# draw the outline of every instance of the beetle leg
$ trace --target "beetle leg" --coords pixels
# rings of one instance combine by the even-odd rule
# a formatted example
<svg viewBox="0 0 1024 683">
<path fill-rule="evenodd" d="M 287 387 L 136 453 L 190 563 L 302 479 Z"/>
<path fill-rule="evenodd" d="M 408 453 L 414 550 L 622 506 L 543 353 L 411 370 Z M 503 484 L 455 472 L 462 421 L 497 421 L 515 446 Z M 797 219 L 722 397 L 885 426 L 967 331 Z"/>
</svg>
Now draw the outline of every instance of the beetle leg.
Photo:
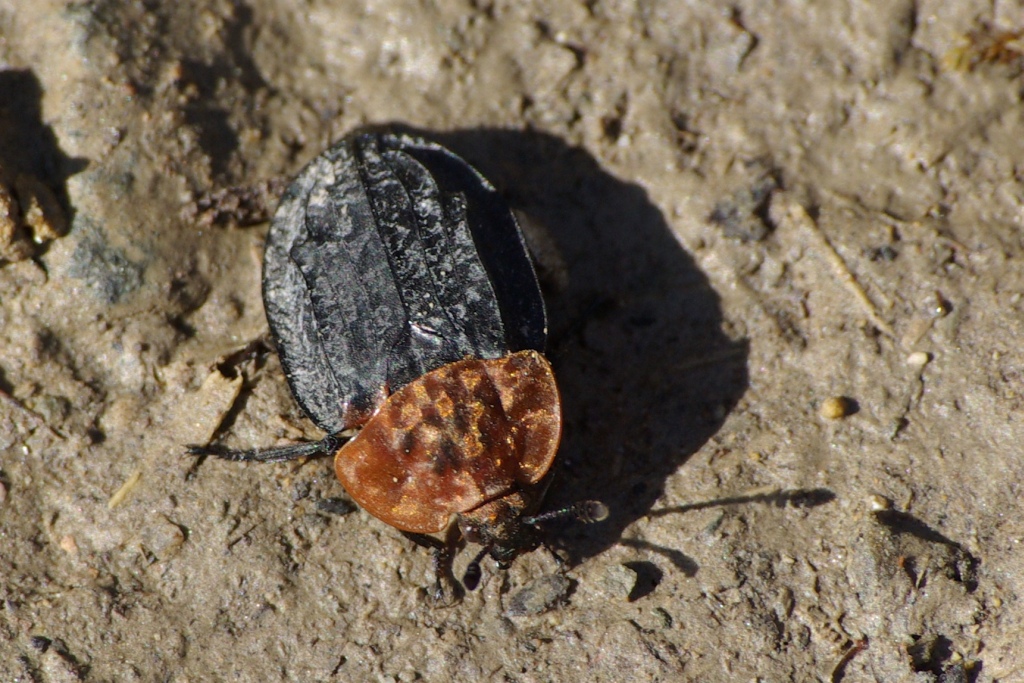
<svg viewBox="0 0 1024 683">
<path fill-rule="evenodd" d="M 194 456 L 213 456 L 230 461 L 259 462 L 269 463 L 286 461 L 306 457 L 313 457 L 333 454 L 347 438 L 339 434 L 330 435 L 319 441 L 298 443 L 279 447 L 236 450 L 226 448 L 220 445 L 208 445 L 204 446 L 194 445 L 187 446 L 187 454 Z"/>
<path fill-rule="evenodd" d="M 435 579 L 434 585 L 430 591 L 430 598 L 437 606 L 447 606 L 453 604 L 463 597 L 463 592 L 454 575 L 452 568 L 452 563 L 455 551 L 461 537 L 458 531 L 457 525 L 451 525 L 443 541 L 429 535 L 411 532 L 402 531 L 403 535 L 418 545 L 432 550 L 432 567 Z"/>
</svg>

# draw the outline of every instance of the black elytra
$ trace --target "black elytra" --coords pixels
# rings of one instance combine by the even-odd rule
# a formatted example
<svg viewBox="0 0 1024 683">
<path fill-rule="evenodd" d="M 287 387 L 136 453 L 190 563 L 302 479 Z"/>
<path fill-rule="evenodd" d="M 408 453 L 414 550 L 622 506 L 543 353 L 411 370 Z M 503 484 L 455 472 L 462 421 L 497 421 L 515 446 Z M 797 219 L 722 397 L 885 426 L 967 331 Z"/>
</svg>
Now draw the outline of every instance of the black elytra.
<svg viewBox="0 0 1024 683">
<path fill-rule="evenodd" d="M 392 393 L 427 372 L 463 358 L 497 359 L 518 350 L 544 350 L 548 331 L 541 291 L 518 224 L 496 189 L 463 159 L 436 143 L 405 135 L 365 132 L 345 138 L 310 163 L 287 189 L 271 226 L 264 258 L 263 293 L 267 316 L 293 396 L 313 421 L 330 435 L 362 423 L 377 404 L 383 386 Z"/>
</svg>

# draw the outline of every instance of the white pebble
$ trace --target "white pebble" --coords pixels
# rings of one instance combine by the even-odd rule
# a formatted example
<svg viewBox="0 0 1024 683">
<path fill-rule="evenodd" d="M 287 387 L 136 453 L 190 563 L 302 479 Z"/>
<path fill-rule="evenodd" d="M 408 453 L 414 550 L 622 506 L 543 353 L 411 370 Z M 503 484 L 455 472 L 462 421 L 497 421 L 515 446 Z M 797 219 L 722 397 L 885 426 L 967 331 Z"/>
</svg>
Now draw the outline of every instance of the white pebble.
<svg viewBox="0 0 1024 683">
<path fill-rule="evenodd" d="M 919 351 L 911 353 L 907 356 L 906 361 L 908 365 L 919 368 L 922 368 L 930 362 L 931 356 L 925 352 Z"/>
</svg>

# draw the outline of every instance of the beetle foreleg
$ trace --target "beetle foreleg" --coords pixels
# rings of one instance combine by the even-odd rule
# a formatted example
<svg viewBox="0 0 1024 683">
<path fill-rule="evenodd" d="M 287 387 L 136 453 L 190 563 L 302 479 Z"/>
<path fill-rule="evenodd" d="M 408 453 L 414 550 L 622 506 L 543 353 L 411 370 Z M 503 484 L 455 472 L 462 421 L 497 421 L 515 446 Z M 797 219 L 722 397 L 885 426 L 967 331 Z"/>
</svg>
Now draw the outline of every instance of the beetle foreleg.
<svg viewBox="0 0 1024 683">
<path fill-rule="evenodd" d="M 432 550 L 432 567 L 435 579 L 435 583 L 430 593 L 430 597 L 436 605 L 450 605 L 462 598 L 464 594 L 456 579 L 452 570 L 452 561 L 461 537 L 457 526 L 451 525 L 443 541 L 429 535 L 403 531 L 403 535 L 418 545 Z"/>
</svg>

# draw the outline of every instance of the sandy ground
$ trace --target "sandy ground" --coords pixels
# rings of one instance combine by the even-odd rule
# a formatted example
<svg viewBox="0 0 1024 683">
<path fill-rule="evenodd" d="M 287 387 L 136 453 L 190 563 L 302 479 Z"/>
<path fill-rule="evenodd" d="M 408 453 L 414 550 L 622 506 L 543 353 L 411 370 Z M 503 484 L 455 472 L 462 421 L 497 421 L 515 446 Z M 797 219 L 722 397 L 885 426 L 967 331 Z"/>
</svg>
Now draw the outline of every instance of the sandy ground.
<svg viewBox="0 0 1024 683">
<path fill-rule="evenodd" d="M 1022 3 L 1012 0 L 747 1 L 330 0 L 0 0 L 0 195 L 32 207 L 32 181 L 60 205 L 0 233 L 0 364 L 0 681 L 1024 681 L 1022 388 L 1024 168 Z M 327 461 L 259 466 L 183 457 L 184 443 L 270 444 L 318 436 L 290 397 L 278 360 L 266 345 L 235 353 L 267 333 L 258 288 L 265 225 L 210 224 L 199 202 L 207 193 L 292 175 L 333 140 L 364 124 L 395 124 L 439 139 L 482 169 L 535 230 L 548 235 L 561 257 L 543 271 L 553 333 L 550 351 L 565 396 L 567 429 L 549 505 L 595 496 L 613 509 L 606 524 L 552 529 L 552 546 L 520 557 L 506 574 L 487 563 L 482 588 L 448 609 L 429 605 L 430 555 L 361 511 L 348 511 Z"/>
</svg>

